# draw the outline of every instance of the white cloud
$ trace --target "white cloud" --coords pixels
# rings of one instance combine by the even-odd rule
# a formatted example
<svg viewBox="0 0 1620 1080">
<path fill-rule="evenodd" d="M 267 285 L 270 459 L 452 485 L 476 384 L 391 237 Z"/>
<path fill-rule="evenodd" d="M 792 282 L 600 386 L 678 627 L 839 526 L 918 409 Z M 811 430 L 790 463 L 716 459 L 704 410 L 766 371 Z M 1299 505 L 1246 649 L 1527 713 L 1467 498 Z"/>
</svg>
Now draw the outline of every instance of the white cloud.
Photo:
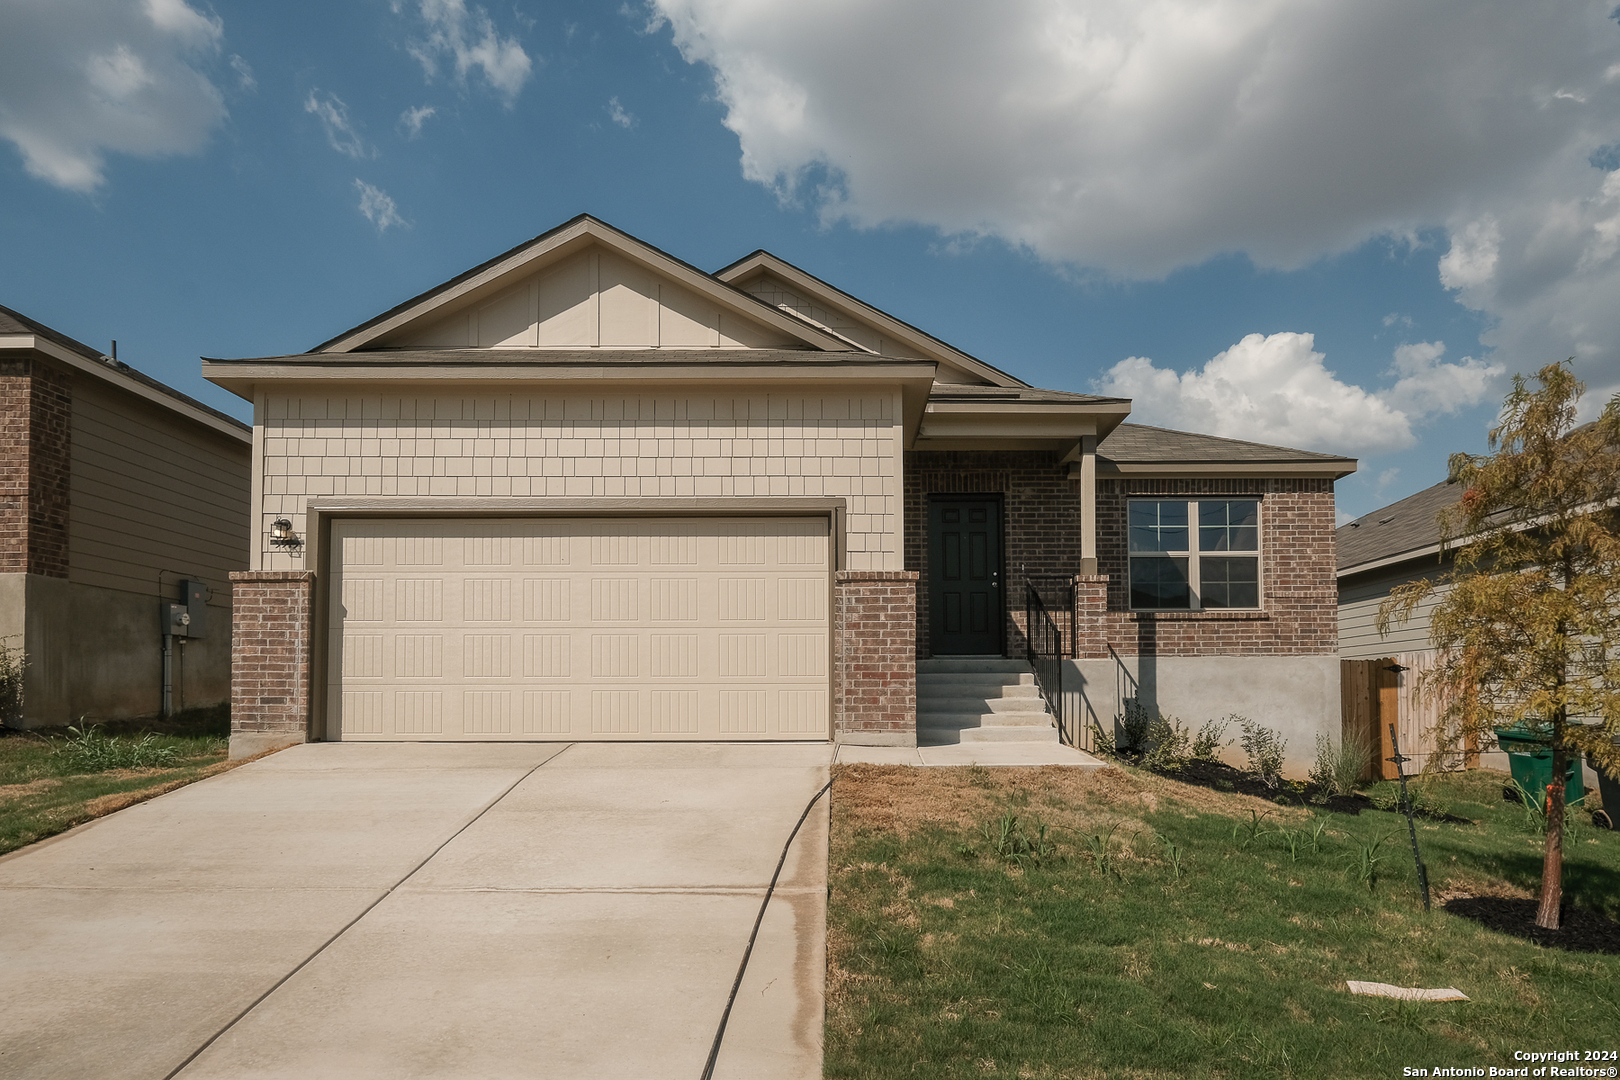
<svg viewBox="0 0 1620 1080">
<path fill-rule="evenodd" d="M 423 125 L 426 120 L 436 115 L 436 109 L 431 106 L 423 106 L 408 108 L 402 112 L 399 121 L 400 129 L 406 134 L 407 138 L 413 139 L 419 136 Z"/>
<path fill-rule="evenodd" d="M 637 122 L 635 117 L 623 108 L 617 96 L 613 96 L 609 101 L 608 110 L 610 118 L 614 123 L 623 128 L 628 129 L 632 128 Z"/>
<path fill-rule="evenodd" d="M 1466 357 L 1455 363 L 1440 363 L 1446 348 L 1442 341 L 1426 343 L 1404 344 L 1395 349 L 1393 365 L 1386 374 L 1398 375 L 1398 380 L 1393 387 L 1380 393 L 1380 397 L 1411 415 L 1422 416 L 1453 413 L 1479 404 L 1493 396 L 1505 371 L 1504 366 Z"/>
<path fill-rule="evenodd" d="M 392 197 L 382 190 L 356 178 L 354 184 L 360 195 L 359 210 L 377 229 L 379 235 L 392 226 L 409 226 L 398 212 L 397 206 Z"/>
<path fill-rule="evenodd" d="M 327 94 L 323 97 L 318 90 L 310 90 L 304 105 L 305 112 L 313 114 L 320 120 L 329 142 L 333 149 L 356 160 L 361 160 L 375 156 L 375 151 L 363 138 L 349 117 L 347 105 L 334 94 Z"/>
<path fill-rule="evenodd" d="M 223 40 L 223 23 L 216 17 L 202 14 L 182 0 L 52 0 L 48 3 L 6 4 L 0 41 L 0 136 L 18 147 L 28 174 L 68 190 L 90 193 L 104 185 L 107 153 L 124 153 L 147 157 L 197 152 L 227 114 L 221 93 L 204 71 Z"/>
<path fill-rule="evenodd" d="M 1009 0 L 994 5 L 902 0 L 881 4 L 784 5 L 767 0 L 649 0 L 687 61 L 711 67 L 727 126 L 739 137 L 743 174 L 834 219 L 864 227 L 916 221 L 953 237 L 998 236 L 1047 260 L 1150 279 L 1224 253 L 1245 252 L 1263 267 L 1292 268 L 1375 237 L 1440 227 L 1452 236 L 1442 281 L 1498 324 L 1489 340 L 1516 369 L 1572 354 L 1589 380 L 1620 383 L 1619 197 L 1588 158 L 1620 140 L 1620 32 L 1610 15 L 1614 0 L 1575 0 L 1549 5 L 1443 0 Z"/>
<path fill-rule="evenodd" d="M 420 0 L 420 14 L 428 29 L 428 37 L 410 46 L 410 52 L 419 62 L 430 80 L 437 75 L 439 59 L 447 55 L 451 59 L 456 80 L 464 84 L 469 73 L 477 69 L 491 88 L 511 107 L 532 71 L 533 62 L 514 36 L 501 36 L 485 9 L 479 7 L 469 8 L 464 0 Z"/>
<path fill-rule="evenodd" d="M 245 92 L 251 92 L 257 89 L 257 82 L 253 70 L 246 60 L 239 55 L 233 54 L 229 57 L 229 64 L 231 68 L 237 75 L 239 88 Z"/>
<path fill-rule="evenodd" d="M 1478 403 L 1488 395 L 1502 369 L 1470 358 L 1454 364 L 1441 362 L 1443 342 L 1398 347 L 1391 373 L 1401 376 L 1392 389 L 1373 392 L 1340 380 L 1325 364 L 1326 356 L 1316 351 L 1312 334 L 1279 333 L 1268 336 L 1252 333 L 1198 369 L 1181 373 L 1156 366 L 1150 358 L 1132 357 L 1117 363 L 1092 384 L 1097 393 L 1133 398 L 1132 421 L 1264 443 L 1348 454 L 1386 452 L 1414 445 L 1413 423 L 1425 417 Z"/>
</svg>

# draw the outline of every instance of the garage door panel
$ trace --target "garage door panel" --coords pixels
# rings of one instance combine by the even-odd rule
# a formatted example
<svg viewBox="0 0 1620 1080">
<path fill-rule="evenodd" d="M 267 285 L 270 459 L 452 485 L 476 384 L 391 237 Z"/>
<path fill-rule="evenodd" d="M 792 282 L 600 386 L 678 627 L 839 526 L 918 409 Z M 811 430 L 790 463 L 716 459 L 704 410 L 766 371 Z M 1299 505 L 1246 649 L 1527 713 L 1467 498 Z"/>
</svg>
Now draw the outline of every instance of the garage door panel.
<svg viewBox="0 0 1620 1080">
<path fill-rule="evenodd" d="M 826 519 L 721 519 L 613 521 L 603 519 L 354 521 L 334 522 L 335 562 L 327 697 L 332 736 L 348 739 L 702 739 L 821 738 L 828 734 L 828 540 Z"/>
</svg>

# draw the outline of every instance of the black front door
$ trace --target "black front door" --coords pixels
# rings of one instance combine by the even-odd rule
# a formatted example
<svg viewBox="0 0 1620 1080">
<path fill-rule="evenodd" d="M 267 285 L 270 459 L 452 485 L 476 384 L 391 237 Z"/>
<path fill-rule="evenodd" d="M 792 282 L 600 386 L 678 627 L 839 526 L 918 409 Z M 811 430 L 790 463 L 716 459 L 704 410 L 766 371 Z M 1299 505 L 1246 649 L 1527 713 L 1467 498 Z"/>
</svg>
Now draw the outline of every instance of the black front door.
<svg viewBox="0 0 1620 1080">
<path fill-rule="evenodd" d="M 932 655 L 1002 654 L 1003 599 L 1000 575 L 1001 565 L 1000 503 L 997 499 L 937 497 L 930 500 L 928 531 L 929 552 L 930 646 Z"/>
</svg>

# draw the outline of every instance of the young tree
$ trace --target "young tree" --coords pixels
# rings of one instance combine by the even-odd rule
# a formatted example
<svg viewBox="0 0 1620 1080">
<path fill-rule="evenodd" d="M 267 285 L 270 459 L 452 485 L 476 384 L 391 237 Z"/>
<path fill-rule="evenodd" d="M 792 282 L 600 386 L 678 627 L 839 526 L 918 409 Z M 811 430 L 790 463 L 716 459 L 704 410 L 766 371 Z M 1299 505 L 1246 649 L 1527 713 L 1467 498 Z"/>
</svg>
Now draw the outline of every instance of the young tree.
<svg viewBox="0 0 1620 1080">
<path fill-rule="evenodd" d="M 1537 926 L 1557 929 L 1561 900 L 1566 768 L 1585 752 L 1612 774 L 1620 767 L 1620 753 L 1612 739 L 1620 730 L 1620 393 L 1610 400 L 1597 421 L 1576 427 L 1577 405 L 1585 388 L 1564 363 L 1542 367 L 1532 388 L 1523 376 L 1516 376 L 1485 455 L 1453 454 L 1449 478 L 1462 488 L 1461 501 L 1440 515 L 1443 549 L 1455 550 L 1453 568 L 1434 582 L 1422 580 L 1398 587 L 1379 609 L 1380 632 L 1432 599 L 1431 636 L 1439 656 L 1422 689 L 1445 704 L 1440 737 L 1447 745 L 1488 743 L 1495 727 L 1519 722 L 1550 742 L 1554 779 L 1547 789 L 1547 830 Z"/>
</svg>

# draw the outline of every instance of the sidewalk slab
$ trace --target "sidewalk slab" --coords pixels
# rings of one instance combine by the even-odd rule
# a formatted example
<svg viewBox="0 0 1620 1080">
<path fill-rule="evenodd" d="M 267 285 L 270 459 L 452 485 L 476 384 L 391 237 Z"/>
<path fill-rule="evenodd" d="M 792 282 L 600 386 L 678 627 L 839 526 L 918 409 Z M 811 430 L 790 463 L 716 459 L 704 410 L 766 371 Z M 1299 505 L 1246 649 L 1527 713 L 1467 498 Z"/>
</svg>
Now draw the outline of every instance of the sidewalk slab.
<svg viewBox="0 0 1620 1080">
<path fill-rule="evenodd" d="M 1030 742 L 985 742 L 913 747 L 838 745 L 836 761 L 841 764 L 853 763 L 920 766 L 1025 766 L 1064 765 L 1090 769 L 1106 767 L 1105 762 L 1080 750 L 1058 743 Z"/>
</svg>

